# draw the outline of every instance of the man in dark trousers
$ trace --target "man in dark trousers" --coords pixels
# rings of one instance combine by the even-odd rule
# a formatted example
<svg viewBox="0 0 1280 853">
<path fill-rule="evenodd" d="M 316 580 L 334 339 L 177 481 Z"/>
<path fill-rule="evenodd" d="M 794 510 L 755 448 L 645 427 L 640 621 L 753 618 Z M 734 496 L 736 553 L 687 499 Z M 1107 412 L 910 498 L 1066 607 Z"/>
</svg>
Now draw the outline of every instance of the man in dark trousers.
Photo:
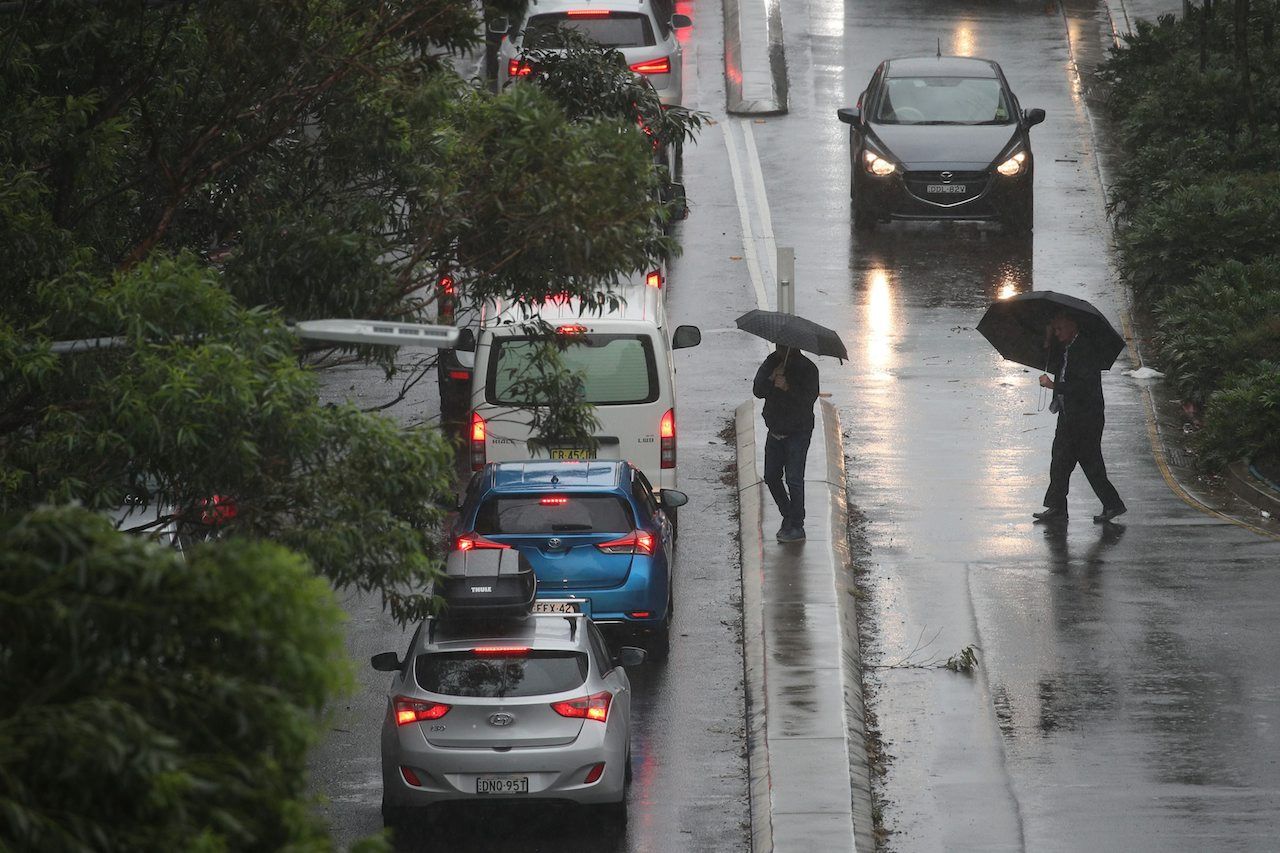
<svg viewBox="0 0 1280 853">
<path fill-rule="evenodd" d="M 820 391 L 817 366 L 796 349 L 781 346 L 764 360 L 757 372 L 753 386 L 754 395 L 764 400 L 763 417 L 767 431 L 764 456 L 764 479 L 782 516 L 782 524 L 777 534 L 779 542 L 803 541 L 805 516 L 804 475 L 806 459 L 814 424 L 814 405 Z"/>
<path fill-rule="evenodd" d="M 1102 503 L 1102 512 L 1094 517 L 1094 523 L 1105 523 L 1126 512 L 1127 508 L 1107 476 L 1101 449 L 1101 439 L 1104 426 L 1104 401 L 1100 373 L 1105 368 L 1089 336 L 1083 333 L 1075 319 L 1066 312 L 1055 315 L 1050 324 L 1049 336 L 1056 345 L 1052 347 L 1050 366 L 1055 371 L 1052 379 L 1046 374 L 1039 377 L 1040 385 L 1053 391 L 1050 409 L 1058 415 L 1050 466 L 1050 483 L 1044 498 L 1045 511 L 1032 514 L 1037 521 L 1050 522 L 1068 519 L 1067 500 L 1070 476 L 1077 464 L 1082 468 L 1090 485 Z"/>
</svg>

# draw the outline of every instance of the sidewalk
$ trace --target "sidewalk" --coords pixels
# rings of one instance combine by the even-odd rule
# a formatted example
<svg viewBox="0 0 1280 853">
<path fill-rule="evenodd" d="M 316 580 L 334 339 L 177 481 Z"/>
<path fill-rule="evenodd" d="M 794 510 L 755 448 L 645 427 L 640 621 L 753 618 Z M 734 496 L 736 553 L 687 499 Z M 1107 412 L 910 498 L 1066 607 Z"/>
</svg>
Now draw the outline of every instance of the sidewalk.
<svg viewBox="0 0 1280 853">
<path fill-rule="evenodd" d="M 848 550 L 844 463 L 838 414 L 831 404 L 822 400 L 806 469 L 807 542 L 782 545 L 774 540 L 781 519 L 759 475 L 763 465 L 763 428 L 758 401 L 743 403 L 736 411 L 744 622 L 744 647 L 753 852 L 874 850 L 856 614 Z"/>
</svg>

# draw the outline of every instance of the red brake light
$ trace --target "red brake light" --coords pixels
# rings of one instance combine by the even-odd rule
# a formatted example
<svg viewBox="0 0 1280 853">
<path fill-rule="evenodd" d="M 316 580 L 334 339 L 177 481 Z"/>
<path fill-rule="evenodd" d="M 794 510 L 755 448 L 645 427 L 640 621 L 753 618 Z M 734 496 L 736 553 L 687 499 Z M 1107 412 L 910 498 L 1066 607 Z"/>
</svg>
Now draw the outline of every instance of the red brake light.
<svg viewBox="0 0 1280 853">
<path fill-rule="evenodd" d="M 569 498 L 562 496 L 545 496 L 540 499 L 540 504 L 543 506 L 563 506 L 568 504 Z"/>
<path fill-rule="evenodd" d="M 587 329 L 584 325 L 576 324 L 568 324 L 557 327 L 557 334 L 566 335 L 579 335 L 587 333 Z"/>
<path fill-rule="evenodd" d="M 514 58 L 509 61 L 508 72 L 508 77 L 521 77 L 530 75 L 533 71 L 532 66 L 527 62 Z"/>
<path fill-rule="evenodd" d="M 676 462 L 676 433 L 674 409 L 669 409 L 661 418 L 659 431 L 660 441 L 660 468 L 665 469 L 675 468 Z"/>
<path fill-rule="evenodd" d="M 652 555 L 654 546 L 653 536 L 648 531 L 637 530 L 621 538 L 598 544 L 596 547 L 603 552 L 613 554 L 635 554 Z"/>
<path fill-rule="evenodd" d="M 567 15 L 571 17 L 608 17 L 612 13 L 608 10 L 598 9 L 584 9 L 580 10 L 568 10 Z"/>
<path fill-rule="evenodd" d="M 453 550 L 460 551 L 495 549 L 508 549 L 512 546 L 490 540 L 474 532 L 469 532 L 458 537 L 455 541 Z"/>
<path fill-rule="evenodd" d="M 601 762 L 594 765 L 588 772 L 583 781 L 583 784 L 591 784 L 596 782 L 603 774 L 605 767 L 605 763 Z"/>
<path fill-rule="evenodd" d="M 471 375 L 470 371 L 464 370 L 450 370 L 448 374 L 450 380 L 459 381 L 465 381 L 470 379 Z"/>
<path fill-rule="evenodd" d="M 439 281 L 439 287 L 441 292 L 446 295 L 453 295 L 455 292 L 455 281 L 450 275 L 443 275 Z"/>
<path fill-rule="evenodd" d="M 633 611 L 627 614 L 632 618 L 639 619 L 648 619 L 652 617 L 651 611 Z"/>
<path fill-rule="evenodd" d="M 200 514 L 199 519 L 201 524 L 209 526 L 218 526 L 235 518 L 238 514 L 238 510 L 234 500 L 226 496 L 215 495 L 210 498 L 199 500 Z"/>
<path fill-rule="evenodd" d="M 401 766 L 400 770 L 402 776 L 407 783 L 416 787 L 422 787 L 422 783 L 416 773 L 411 769 L 407 767 Z"/>
<path fill-rule="evenodd" d="M 663 277 L 660 270 L 656 270 L 649 272 L 646 276 L 646 285 L 650 287 L 661 288 L 663 284 Z"/>
<path fill-rule="evenodd" d="M 588 719 L 603 722 L 607 721 L 608 712 L 613 695 L 606 691 L 582 698 L 553 703 L 551 707 L 555 712 L 564 717 Z"/>
<path fill-rule="evenodd" d="M 398 725 L 405 725 L 422 721 L 439 719 L 447 714 L 452 706 L 428 700 L 399 696 L 393 700 L 396 719 Z"/>
<path fill-rule="evenodd" d="M 660 59 L 644 61 L 630 65 L 630 70 L 638 74 L 665 74 L 670 73 L 670 57 L 661 57 Z"/>
<path fill-rule="evenodd" d="M 530 647 L 496 647 L 484 646 L 473 649 L 474 654 L 480 656 L 525 656 L 530 652 Z"/>
<path fill-rule="evenodd" d="M 470 438 L 470 462 L 472 470 L 479 470 L 484 467 L 487 458 L 486 441 L 486 422 L 478 413 L 473 411 L 471 419 Z"/>
</svg>

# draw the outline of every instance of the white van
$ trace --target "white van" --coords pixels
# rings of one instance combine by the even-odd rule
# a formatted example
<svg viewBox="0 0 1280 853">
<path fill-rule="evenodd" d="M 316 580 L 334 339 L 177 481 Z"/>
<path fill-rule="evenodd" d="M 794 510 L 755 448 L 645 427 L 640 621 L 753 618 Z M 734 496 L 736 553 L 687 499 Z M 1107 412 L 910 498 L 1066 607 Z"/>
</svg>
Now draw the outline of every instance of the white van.
<svg viewBox="0 0 1280 853">
<path fill-rule="evenodd" d="M 471 469 L 478 470 L 487 462 L 518 461 L 534 457 L 568 460 L 594 458 L 627 460 L 643 471 L 657 489 L 677 488 L 677 423 L 673 350 L 698 345 L 702 339 L 697 326 L 679 326 L 669 338 L 661 288 L 641 285 L 622 290 L 626 304 L 602 315 L 581 314 L 577 299 L 548 302 L 536 311 L 564 344 L 561 356 L 566 367 L 582 374 L 587 402 L 593 405 L 599 424 L 596 448 L 566 447 L 529 449 L 531 407 L 538 402 L 518 399 L 518 381 L 541 341 L 528 327 L 525 313 L 518 308 L 506 310 L 482 326 L 476 346 L 472 384 L 472 408 L 468 429 Z"/>
</svg>

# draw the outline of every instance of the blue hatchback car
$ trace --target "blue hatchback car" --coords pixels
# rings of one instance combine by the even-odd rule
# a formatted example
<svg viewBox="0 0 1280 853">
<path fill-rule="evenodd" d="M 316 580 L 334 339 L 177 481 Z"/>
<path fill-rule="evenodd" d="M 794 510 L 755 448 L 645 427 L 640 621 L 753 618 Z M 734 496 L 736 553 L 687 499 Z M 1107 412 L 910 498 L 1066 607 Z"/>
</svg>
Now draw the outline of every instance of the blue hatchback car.
<svg viewBox="0 0 1280 853">
<path fill-rule="evenodd" d="M 584 597 L 589 603 L 590 615 L 599 626 L 639 637 L 656 658 L 667 654 L 673 605 L 672 576 L 675 530 L 664 509 L 686 504 L 687 495 L 672 489 L 655 492 L 642 472 L 627 461 L 527 461 L 488 464 L 470 480 L 452 541 L 452 549 L 517 548 L 530 560 L 537 578 L 538 598 Z"/>
</svg>

